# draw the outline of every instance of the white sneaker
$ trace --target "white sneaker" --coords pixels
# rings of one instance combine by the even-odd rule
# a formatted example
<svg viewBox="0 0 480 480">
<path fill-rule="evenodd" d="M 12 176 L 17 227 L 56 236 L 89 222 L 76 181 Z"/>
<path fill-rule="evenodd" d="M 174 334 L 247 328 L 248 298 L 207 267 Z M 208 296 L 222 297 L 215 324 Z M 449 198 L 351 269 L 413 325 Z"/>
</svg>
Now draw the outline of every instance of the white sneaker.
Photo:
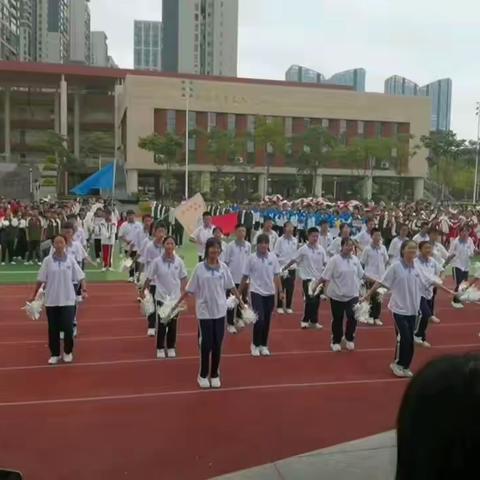
<svg viewBox="0 0 480 480">
<path fill-rule="evenodd" d="M 453 302 L 452 300 L 451 304 L 453 308 L 460 309 L 464 308 L 464 305 L 463 304 L 458 302 Z"/>
<path fill-rule="evenodd" d="M 63 361 L 66 363 L 72 363 L 73 359 L 73 355 L 72 353 L 68 354 L 64 353 L 63 356 Z"/>
<path fill-rule="evenodd" d="M 133 277 L 129 277 L 128 280 L 129 283 L 133 283 L 134 282 L 134 278 Z"/>
<path fill-rule="evenodd" d="M 320 295 L 320 299 L 325 301 L 329 299 L 328 298 L 326 295 L 322 294 Z"/>
<path fill-rule="evenodd" d="M 372 325 L 372 327 L 375 323 L 375 322 L 373 318 L 368 318 L 367 323 L 368 325 Z"/>
<path fill-rule="evenodd" d="M 63 340 L 64 338 L 64 333 L 62 330 L 60 333 L 60 339 Z"/>
<path fill-rule="evenodd" d="M 408 374 L 408 371 L 399 365 L 395 363 L 393 363 L 389 365 L 394 375 L 400 378 L 407 378 L 411 375 Z"/>
<path fill-rule="evenodd" d="M 277 313 L 280 314 L 284 314 L 285 312 L 283 308 L 277 308 Z"/>
<path fill-rule="evenodd" d="M 323 326 L 321 324 L 317 323 L 310 323 L 308 324 L 311 329 L 314 329 L 319 330 L 323 328 Z"/>
<path fill-rule="evenodd" d="M 41 262 L 37 262 L 37 265 L 40 266 L 43 264 Z"/>
<path fill-rule="evenodd" d="M 341 352 L 342 349 L 340 344 L 331 344 L 330 346 L 332 351 L 335 352 Z"/>
<path fill-rule="evenodd" d="M 48 360 L 48 364 L 53 365 L 58 364 L 61 358 L 60 356 L 53 356 Z"/>
<path fill-rule="evenodd" d="M 82 303 L 83 301 L 83 296 L 81 295 L 77 295 L 76 298 L 76 303 Z"/>
<path fill-rule="evenodd" d="M 404 373 L 407 378 L 410 378 L 414 376 L 413 372 L 409 369 L 404 369 Z"/>
<path fill-rule="evenodd" d="M 147 332 L 147 336 L 150 337 L 154 337 L 156 336 L 156 332 L 155 328 L 148 328 Z"/>
<path fill-rule="evenodd" d="M 429 319 L 432 323 L 436 323 L 436 324 L 440 323 L 440 319 L 438 317 L 434 316 L 433 316 Z"/>
<path fill-rule="evenodd" d="M 220 377 L 215 377 L 210 379 L 210 384 L 212 388 L 220 388 L 221 386 L 221 384 Z"/>
<path fill-rule="evenodd" d="M 374 324 L 377 326 L 382 326 L 385 324 L 379 319 L 374 319 Z"/>
<path fill-rule="evenodd" d="M 78 330 L 77 326 L 74 326 L 73 331 L 73 335 L 74 339 L 76 336 L 77 338 Z"/>
<path fill-rule="evenodd" d="M 432 345 L 428 342 L 427 341 L 423 341 L 423 347 L 427 348 L 431 348 Z"/>
<path fill-rule="evenodd" d="M 271 353 L 268 347 L 264 346 L 260 346 L 259 349 L 261 357 L 262 356 L 270 356 L 271 354 Z"/>
<path fill-rule="evenodd" d="M 347 350 L 349 351 L 353 351 L 355 350 L 355 346 L 354 342 L 346 341 L 345 340 L 345 345 Z"/>
<path fill-rule="evenodd" d="M 289 308 L 285 310 L 287 314 L 293 314 L 293 310 L 290 308 Z"/>
<path fill-rule="evenodd" d="M 363 317 L 360 321 L 359 319 L 359 323 L 363 324 L 367 324 L 368 322 L 368 320 L 364 318 Z"/>
<path fill-rule="evenodd" d="M 165 351 L 164 349 L 157 349 L 156 354 L 156 358 L 159 359 L 164 359 L 166 358 Z"/>
<path fill-rule="evenodd" d="M 1 262 L 1 265 L 4 266 L 5 264 L 5 262 Z"/>
<path fill-rule="evenodd" d="M 167 354 L 168 358 L 176 358 L 176 350 L 174 349 L 167 349 Z"/>
<path fill-rule="evenodd" d="M 102 272 L 106 272 L 107 270 L 106 266 L 105 268 L 104 266 L 101 270 Z"/>
<path fill-rule="evenodd" d="M 306 329 L 308 328 L 309 324 L 308 322 L 301 322 L 301 329 Z"/>
<path fill-rule="evenodd" d="M 423 345 L 423 339 L 421 337 L 415 336 L 414 337 L 414 343 L 418 345 Z"/>
<path fill-rule="evenodd" d="M 12 265 L 16 265 L 16 262 L 15 261 L 11 261 L 10 264 Z"/>
<path fill-rule="evenodd" d="M 251 355 L 255 357 L 261 356 L 260 355 L 260 351 L 259 347 L 257 347 L 252 344 L 251 347 Z"/>
<path fill-rule="evenodd" d="M 231 324 L 227 325 L 227 332 L 231 334 L 236 334 L 237 332 L 237 330 L 234 325 L 229 325 Z"/>
<path fill-rule="evenodd" d="M 198 384 L 200 388 L 205 389 L 211 388 L 210 387 L 210 383 L 208 378 L 204 378 L 200 376 L 198 376 L 197 379 Z"/>
</svg>

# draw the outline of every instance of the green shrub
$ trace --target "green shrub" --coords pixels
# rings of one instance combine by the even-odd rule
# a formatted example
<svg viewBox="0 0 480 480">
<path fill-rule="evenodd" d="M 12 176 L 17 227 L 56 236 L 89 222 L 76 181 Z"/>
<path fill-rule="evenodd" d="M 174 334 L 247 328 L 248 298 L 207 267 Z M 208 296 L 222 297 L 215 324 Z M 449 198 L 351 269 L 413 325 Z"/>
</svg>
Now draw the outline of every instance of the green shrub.
<svg viewBox="0 0 480 480">
<path fill-rule="evenodd" d="M 56 178 L 43 178 L 41 182 L 41 186 L 46 187 L 55 187 L 57 183 L 56 180 Z"/>
</svg>

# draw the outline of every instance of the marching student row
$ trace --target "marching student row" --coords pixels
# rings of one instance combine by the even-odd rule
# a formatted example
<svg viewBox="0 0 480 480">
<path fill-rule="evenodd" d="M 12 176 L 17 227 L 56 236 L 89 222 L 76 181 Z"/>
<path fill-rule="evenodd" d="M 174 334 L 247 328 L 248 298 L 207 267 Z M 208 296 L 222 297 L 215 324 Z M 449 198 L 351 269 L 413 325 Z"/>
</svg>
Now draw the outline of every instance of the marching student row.
<svg viewBox="0 0 480 480">
<path fill-rule="evenodd" d="M 371 302 L 372 323 L 380 325 L 380 302 L 376 293 L 381 285 L 391 291 L 389 307 L 393 314 L 397 340 L 395 360 L 390 367 L 396 376 L 409 377 L 415 342 L 427 347 L 426 330 L 429 321 L 439 321 L 434 314 L 435 288 L 441 288 L 453 294 L 437 280 L 443 269 L 433 257 L 435 246 L 434 242 L 418 239 L 420 243 L 400 237 L 390 259 L 382 242 L 380 232 L 368 225 L 362 238 L 351 239 L 346 228 L 342 228 L 339 237 L 327 244 L 327 252 L 321 243 L 326 241 L 316 227 L 308 229 L 307 243 L 298 249 L 289 224 L 285 224 L 285 233 L 273 244 L 267 221 L 263 231 L 256 235 L 254 253 L 246 239 L 246 228 L 240 223 L 236 228 L 234 241 L 226 245 L 215 235 L 207 212 L 200 227 L 192 235 L 191 240 L 197 244 L 202 255 L 189 280 L 184 262 L 175 252 L 175 242 L 161 223 L 154 226 L 154 239 L 144 241 L 138 251 L 132 249 L 137 245 L 128 239 L 129 229 L 124 229 L 122 237 L 129 246 L 129 253 L 143 264 L 148 288 L 159 306 L 173 300 L 178 307 L 188 295 L 194 296 L 200 336 L 200 370 L 197 381 L 201 388 L 220 387 L 219 367 L 226 319 L 231 333 L 242 327 L 241 313 L 248 295 L 250 306 L 258 317 L 253 329 L 251 352 L 254 357 L 270 355 L 269 340 L 270 324 L 277 294 L 277 308 L 290 314 L 296 269 L 302 282 L 305 304 L 301 327 L 319 329 L 318 313 L 322 288 L 312 288 L 312 282 L 322 286 L 331 308 L 331 351 L 354 350 L 357 322 L 353 308 L 362 299 L 361 288 L 364 281 L 369 288 L 363 299 Z M 36 291 L 45 284 L 45 301 L 49 328 L 50 364 L 60 361 L 60 331 L 64 332 L 64 362 L 71 362 L 73 358 L 73 319 L 75 315 L 76 288 L 86 293 L 84 273 L 71 253 L 74 242 L 68 228 L 65 236 L 57 236 L 54 240 L 52 253 L 43 262 L 39 272 Z M 148 334 L 157 336 L 157 358 L 175 357 L 176 334 L 178 315 L 165 325 L 154 312 L 148 319 Z M 454 264 L 457 283 L 467 277 L 470 260 L 474 253 L 466 229 L 454 244 L 446 260 Z M 239 306 L 237 314 L 227 309 L 227 297 L 231 293 L 237 298 Z M 361 240 L 365 245 L 359 258 L 353 252 L 361 247 Z M 140 231 L 138 226 L 131 229 Z"/>
</svg>

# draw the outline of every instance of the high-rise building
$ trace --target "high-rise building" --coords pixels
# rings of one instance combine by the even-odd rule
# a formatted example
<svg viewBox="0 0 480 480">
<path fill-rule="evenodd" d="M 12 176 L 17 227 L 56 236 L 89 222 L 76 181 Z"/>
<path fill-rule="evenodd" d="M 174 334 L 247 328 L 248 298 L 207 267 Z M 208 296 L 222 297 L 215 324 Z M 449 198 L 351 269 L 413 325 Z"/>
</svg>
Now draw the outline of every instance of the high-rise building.
<svg viewBox="0 0 480 480">
<path fill-rule="evenodd" d="M 20 0 L 0 0 L 0 60 L 18 60 L 19 56 L 20 10 Z"/>
<path fill-rule="evenodd" d="M 90 35 L 90 64 L 94 66 L 99 66 L 104 67 L 108 65 L 108 53 L 107 36 L 104 31 L 92 31 Z"/>
<path fill-rule="evenodd" d="M 35 60 L 33 40 L 33 26 L 34 0 L 19 0 L 20 4 L 19 41 L 19 61 L 30 61 Z"/>
<path fill-rule="evenodd" d="M 366 74 L 366 70 L 362 68 L 357 68 L 340 72 L 333 75 L 329 78 L 326 78 L 322 73 L 306 67 L 298 65 L 292 65 L 286 72 L 285 77 L 286 81 L 305 83 L 324 83 L 328 84 L 349 86 L 360 92 L 365 92 Z"/>
<path fill-rule="evenodd" d="M 68 60 L 70 52 L 69 47 L 69 4 L 68 0 L 35 0 L 34 36 L 35 52 L 35 59 L 39 62 L 62 63 Z"/>
<path fill-rule="evenodd" d="M 162 71 L 201 74 L 237 77 L 238 39 L 238 0 L 163 0 L 162 16 L 163 26 L 162 59 Z"/>
<path fill-rule="evenodd" d="M 88 64 L 90 60 L 90 15 L 89 0 L 70 0 L 69 11 L 69 24 L 70 28 L 69 35 L 70 54 L 69 59 L 72 62 L 76 62 Z"/>
<path fill-rule="evenodd" d="M 418 96 L 425 96 L 431 98 L 432 103 L 431 124 L 432 131 L 444 131 L 450 129 L 451 115 L 452 80 L 448 78 L 437 80 L 421 87 L 414 82 L 398 75 L 395 75 L 385 80 L 385 86 L 384 93 L 391 95 Z"/>
<path fill-rule="evenodd" d="M 134 20 L 134 68 L 138 69 L 160 71 L 162 66 L 161 60 L 162 44 L 162 22 L 156 21 L 148 21 Z"/>
</svg>

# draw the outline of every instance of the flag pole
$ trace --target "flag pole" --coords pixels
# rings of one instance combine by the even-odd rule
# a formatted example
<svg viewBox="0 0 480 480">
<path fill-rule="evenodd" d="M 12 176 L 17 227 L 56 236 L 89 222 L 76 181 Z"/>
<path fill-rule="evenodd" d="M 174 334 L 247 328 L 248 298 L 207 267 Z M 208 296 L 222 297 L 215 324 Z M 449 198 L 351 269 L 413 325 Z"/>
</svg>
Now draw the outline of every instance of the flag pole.
<svg viewBox="0 0 480 480">
<path fill-rule="evenodd" d="M 113 171 L 112 180 L 112 202 L 113 202 L 115 194 L 116 175 L 116 156 L 114 159 Z"/>
</svg>

